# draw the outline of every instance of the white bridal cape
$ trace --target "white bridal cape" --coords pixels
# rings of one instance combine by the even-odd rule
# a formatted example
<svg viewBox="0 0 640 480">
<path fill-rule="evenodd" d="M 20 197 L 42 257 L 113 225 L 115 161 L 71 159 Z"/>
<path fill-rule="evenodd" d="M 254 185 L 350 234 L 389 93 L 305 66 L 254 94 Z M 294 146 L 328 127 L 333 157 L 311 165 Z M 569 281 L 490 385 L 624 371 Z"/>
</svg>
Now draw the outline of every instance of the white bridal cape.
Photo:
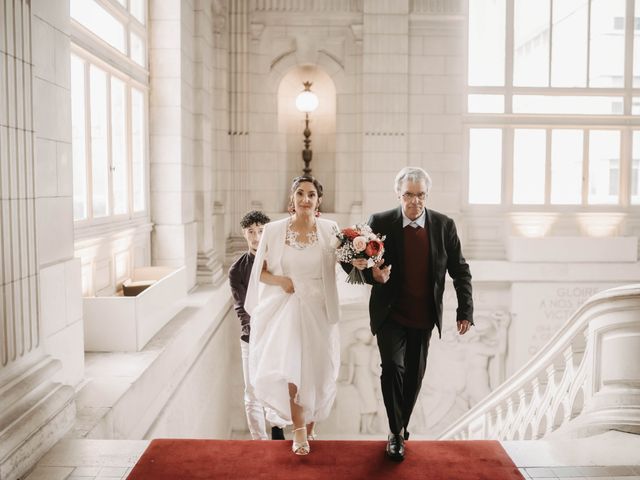
<svg viewBox="0 0 640 480">
<path fill-rule="evenodd" d="M 298 388 L 296 402 L 303 407 L 306 422 L 322 420 L 329 415 L 336 393 L 336 382 L 340 363 L 339 358 L 340 351 L 337 322 L 339 318 L 339 311 L 335 269 L 336 265 L 333 243 L 335 222 L 323 219 L 316 219 L 318 242 L 300 249 L 285 244 L 289 218 L 266 224 L 255 258 L 244 307 L 251 314 L 251 331 L 249 353 L 249 377 L 256 396 L 266 406 L 267 418 L 274 425 L 292 424 L 287 383 L 294 383 Z M 287 294 L 278 286 L 267 285 L 258 281 L 264 260 L 271 274 L 289 276 L 293 281 L 295 293 Z"/>
</svg>

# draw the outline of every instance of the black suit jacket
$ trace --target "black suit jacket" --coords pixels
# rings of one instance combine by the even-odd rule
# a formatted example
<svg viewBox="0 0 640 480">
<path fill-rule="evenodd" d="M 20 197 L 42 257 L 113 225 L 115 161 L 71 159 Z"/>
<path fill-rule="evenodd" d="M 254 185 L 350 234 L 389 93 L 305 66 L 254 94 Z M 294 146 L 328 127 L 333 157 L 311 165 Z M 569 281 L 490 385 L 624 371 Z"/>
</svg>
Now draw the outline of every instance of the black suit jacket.
<svg viewBox="0 0 640 480">
<path fill-rule="evenodd" d="M 440 336 L 442 328 L 442 302 L 445 285 L 445 276 L 447 271 L 452 278 L 458 301 L 457 320 L 467 320 L 473 323 L 473 305 L 470 269 L 462 253 L 461 246 L 454 221 L 445 215 L 427 208 L 425 225 L 428 229 L 430 242 L 429 263 L 434 292 L 436 323 Z M 389 281 L 383 285 L 374 280 L 370 268 L 364 271 L 367 282 L 373 285 L 369 305 L 371 331 L 375 335 L 381 326 L 387 319 L 394 304 L 398 298 L 404 264 L 404 241 L 402 208 L 397 208 L 372 215 L 368 222 L 374 233 L 387 236 L 385 240 L 384 265 L 392 265 Z"/>
<path fill-rule="evenodd" d="M 246 252 L 233 263 L 229 269 L 228 274 L 230 286 L 234 302 L 234 308 L 241 323 L 241 340 L 249 343 L 250 333 L 250 316 L 244 307 L 250 276 L 255 257 L 252 253 Z"/>
</svg>

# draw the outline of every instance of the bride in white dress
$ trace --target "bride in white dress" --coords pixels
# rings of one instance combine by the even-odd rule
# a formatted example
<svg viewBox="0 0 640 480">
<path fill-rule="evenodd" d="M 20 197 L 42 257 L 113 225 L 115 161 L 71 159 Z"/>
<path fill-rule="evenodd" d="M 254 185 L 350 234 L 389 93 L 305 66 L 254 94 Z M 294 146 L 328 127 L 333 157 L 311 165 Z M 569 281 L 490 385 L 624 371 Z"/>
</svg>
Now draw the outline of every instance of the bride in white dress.
<svg viewBox="0 0 640 480">
<path fill-rule="evenodd" d="M 257 398 L 267 407 L 267 419 L 274 424 L 293 424 L 293 452 L 304 456 L 311 451 L 307 438 L 313 438 L 314 423 L 328 417 L 336 394 L 336 383 L 339 367 L 339 344 L 337 324 L 339 313 L 335 271 L 336 262 L 333 245 L 335 222 L 318 218 L 316 214 L 322 198 L 322 187 L 317 180 L 305 176 L 294 179 L 291 191 L 291 217 L 266 224 L 254 263 L 244 308 L 251 314 L 251 334 L 249 352 L 249 377 Z"/>
</svg>

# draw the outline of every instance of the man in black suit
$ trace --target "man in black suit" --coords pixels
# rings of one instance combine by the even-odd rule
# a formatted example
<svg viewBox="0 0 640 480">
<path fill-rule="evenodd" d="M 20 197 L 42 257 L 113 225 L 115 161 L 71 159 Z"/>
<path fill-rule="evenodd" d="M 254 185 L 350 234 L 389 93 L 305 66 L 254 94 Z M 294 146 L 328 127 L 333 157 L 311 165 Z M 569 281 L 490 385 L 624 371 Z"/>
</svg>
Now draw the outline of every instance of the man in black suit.
<svg viewBox="0 0 640 480">
<path fill-rule="evenodd" d="M 441 213 L 424 208 L 432 182 L 428 174 L 422 168 L 406 167 L 399 172 L 395 180 L 395 188 L 400 204 L 397 208 L 372 215 L 368 222 L 374 233 L 386 236 L 384 256 L 380 263 L 368 269 L 365 259 L 352 260 L 352 265 L 363 271 L 366 281 L 372 285 L 369 307 L 371 331 L 376 336 L 381 358 L 381 386 L 390 429 L 386 451 L 391 460 L 402 461 L 405 453 L 404 442 L 409 438 L 408 425 L 419 392 L 426 367 L 428 348 L 433 327 L 437 326 L 440 335 L 442 328 L 442 303 L 446 272 L 452 277 L 458 300 L 457 317 L 457 330 L 460 335 L 465 334 L 473 323 L 473 307 L 470 269 L 463 256 L 454 221 Z"/>
</svg>

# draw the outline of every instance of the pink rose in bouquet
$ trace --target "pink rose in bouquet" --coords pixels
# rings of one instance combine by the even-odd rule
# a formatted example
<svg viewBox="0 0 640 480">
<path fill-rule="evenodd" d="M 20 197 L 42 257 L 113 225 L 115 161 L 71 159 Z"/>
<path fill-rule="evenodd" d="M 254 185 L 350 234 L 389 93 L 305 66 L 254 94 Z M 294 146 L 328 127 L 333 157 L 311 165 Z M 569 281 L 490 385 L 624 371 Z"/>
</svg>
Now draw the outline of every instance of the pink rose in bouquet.
<svg viewBox="0 0 640 480">
<path fill-rule="evenodd" d="M 352 240 L 352 244 L 354 249 L 356 253 L 359 253 L 365 250 L 367 246 L 367 241 L 365 237 L 361 236 L 357 236 Z"/>
</svg>

